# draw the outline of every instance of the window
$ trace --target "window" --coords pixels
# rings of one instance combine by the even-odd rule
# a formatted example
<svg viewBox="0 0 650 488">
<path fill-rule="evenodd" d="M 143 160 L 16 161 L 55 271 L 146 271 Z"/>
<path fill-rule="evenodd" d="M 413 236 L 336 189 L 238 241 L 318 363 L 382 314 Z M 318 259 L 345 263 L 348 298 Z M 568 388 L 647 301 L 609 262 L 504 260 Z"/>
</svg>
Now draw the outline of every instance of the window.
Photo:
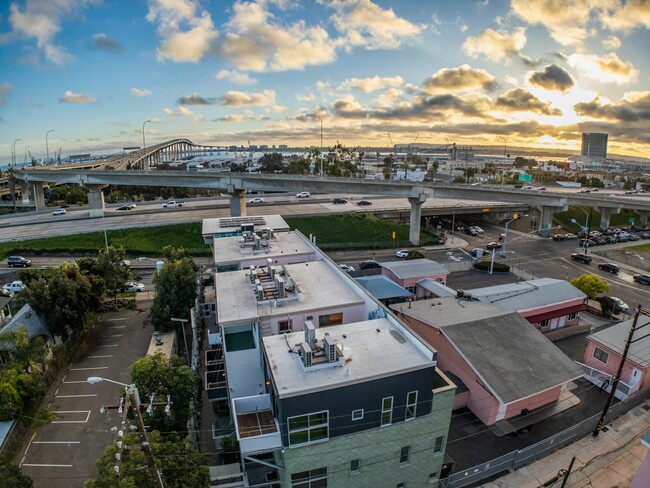
<svg viewBox="0 0 650 488">
<path fill-rule="evenodd" d="M 409 459 L 410 450 L 410 446 L 405 446 L 401 448 L 400 457 L 400 461 L 399 459 L 400 464 L 404 464 L 408 463 Z"/>
<path fill-rule="evenodd" d="M 278 323 L 278 327 L 279 333 L 291 332 L 292 331 L 291 326 L 291 322 L 290 320 L 287 320 L 283 321 L 279 321 Z"/>
<path fill-rule="evenodd" d="M 291 474 L 292 488 L 327 488 L 327 467 Z"/>
<path fill-rule="evenodd" d="M 443 452 L 444 440 L 444 436 L 440 436 L 435 439 L 434 444 L 434 454 L 439 454 Z"/>
<path fill-rule="evenodd" d="M 328 412 L 324 411 L 301 416 L 291 417 L 287 419 L 288 427 L 289 445 L 292 446 L 324 440 L 328 440 Z"/>
<path fill-rule="evenodd" d="M 319 327 L 323 327 L 335 325 L 339 325 L 343 324 L 343 313 L 335 313 L 337 314 L 332 314 L 319 316 Z"/>
<path fill-rule="evenodd" d="M 382 403 L 381 422 L 381 426 L 388 425 L 392 424 L 392 417 L 393 397 L 388 397 L 383 399 Z"/>
<path fill-rule="evenodd" d="M 549 321 L 548 320 L 544 320 L 539 322 L 539 326 L 540 328 L 544 328 L 548 327 L 549 323 Z"/>
<path fill-rule="evenodd" d="M 571 321 L 577 319 L 578 317 L 578 313 L 572 313 L 568 316 L 567 320 Z"/>
<path fill-rule="evenodd" d="M 363 419 L 364 415 L 364 410 L 362 409 L 352 410 L 352 420 L 354 421 Z"/>
<path fill-rule="evenodd" d="M 407 396 L 406 409 L 406 413 L 405 420 L 410 420 L 416 418 L 416 413 L 417 397 L 418 391 L 408 392 Z"/>
<path fill-rule="evenodd" d="M 603 350 L 597 347 L 595 347 L 593 355 L 593 357 L 602 362 L 605 364 L 608 362 L 608 358 L 609 354 Z"/>
<path fill-rule="evenodd" d="M 351 461 L 350 466 L 350 472 L 353 473 L 359 472 L 360 468 L 360 461 L 359 459 L 355 459 Z"/>
</svg>

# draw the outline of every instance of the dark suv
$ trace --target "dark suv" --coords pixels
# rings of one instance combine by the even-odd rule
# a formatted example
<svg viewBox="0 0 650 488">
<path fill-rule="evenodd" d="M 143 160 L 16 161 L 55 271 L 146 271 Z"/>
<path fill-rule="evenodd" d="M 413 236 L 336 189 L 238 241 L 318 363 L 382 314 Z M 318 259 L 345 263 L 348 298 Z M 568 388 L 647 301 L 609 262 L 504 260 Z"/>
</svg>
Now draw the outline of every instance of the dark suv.
<svg viewBox="0 0 650 488">
<path fill-rule="evenodd" d="M 650 275 L 646 274 L 639 274 L 633 276 L 634 281 L 642 284 L 649 285 L 650 285 Z"/>
<path fill-rule="evenodd" d="M 598 269 L 614 274 L 618 274 L 620 270 L 619 266 L 613 263 L 602 263 L 598 264 Z"/>
<path fill-rule="evenodd" d="M 379 268 L 382 266 L 377 261 L 373 260 L 365 260 L 367 261 L 363 261 L 359 262 L 359 269 L 374 269 Z"/>
<path fill-rule="evenodd" d="M 592 259 L 593 259 L 591 255 L 583 253 L 575 253 L 570 256 L 572 260 L 581 262 L 585 264 L 587 264 L 591 263 Z"/>
<path fill-rule="evenodd" d="M 11 267 L 27 267 L 31 266 L 31 260 L 25 258 L 21 256 L 9 256 L 7 262 L 8 266 Z"/>
</svg>

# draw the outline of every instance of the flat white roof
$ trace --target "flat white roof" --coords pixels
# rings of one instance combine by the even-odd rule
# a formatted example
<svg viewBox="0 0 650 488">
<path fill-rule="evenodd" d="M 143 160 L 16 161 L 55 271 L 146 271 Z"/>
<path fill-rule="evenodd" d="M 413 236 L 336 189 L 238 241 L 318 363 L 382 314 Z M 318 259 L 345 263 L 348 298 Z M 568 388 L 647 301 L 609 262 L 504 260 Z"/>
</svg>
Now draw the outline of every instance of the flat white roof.
<svg viewBox="0 0 650 488">
<path fill-rule="evenodd" d="M 305 311 L 360 304 L 365 304 L 364 300 L 353 289 L 347 280 L 343 277 L 326 262 L 318 261 L 286 265 L 285 269 L 300 291 L 300 300 L 283 301 L 280 307 L 274 307 L 271 302 L 258 303 L 248 276 L 250 270 L 243 270 L 216 274 L 217 320 L 219 324 L 239 323 L 256 319 L 261 316 L 285 316 Z"/>
<path fill-rule="evenodd" d="M 265 215 L 263 216 L 252 216 L 230 217 L 215 218 L 203 219 L 202 226 L 202 234 L 204 237 L 227 233 L 235 233 L 240 231 L 242 223 L 253 223 L 255 231 L 265 230 L 267 228 L 272 228 L 275 232 L 288 231 L 290 227 L 280 215 Z"/>
<path fill-rule="evenodd" d="M 297 354 L 289 351 L 288 344 L 298 350 L 306 335 L 302 332 L 263 337 L 263 345 L 276 390 L 280 398 L 296 396 L 392 376 L 435 366 L 435 362 L 427 357 L 410 341 L 395 328 L 387 318 L 373 320 L 316 329 L 316 339 L 321 342 L 326 332 L 343 351 L 344 361 L 334 365 L 311 370 L 303 367 L 301 357 Z"/>
<path fill-rule="evenodd" d="M 252 260 L 257 261 L 268 258 L 275 259 L 279 257 L 308 254 L 314 255 L 314 249 L 300 236 L 295 232 L 287 232 L 275 233 L 274 231 L 274 236 L 266 250 L 259 251 L 253 254 L 250 247 L 244 249 L 240 248 L 239 243 L 242 239 L 242 236 L 228 237 L 213 240 L 214 265 L 242 262 L 242 269 L 247 267 L 246 262 Z"/>
</svg>

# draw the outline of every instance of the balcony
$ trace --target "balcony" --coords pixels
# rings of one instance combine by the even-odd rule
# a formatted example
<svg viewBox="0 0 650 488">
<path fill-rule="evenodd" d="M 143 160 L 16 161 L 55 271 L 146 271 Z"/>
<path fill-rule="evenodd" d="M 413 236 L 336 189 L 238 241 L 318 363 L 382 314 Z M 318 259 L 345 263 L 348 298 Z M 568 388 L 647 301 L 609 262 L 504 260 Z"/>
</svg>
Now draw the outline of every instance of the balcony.
<svg viewBox="0 0 650 488">
<path fill-rule="evenodd" d="M 282 447 L 281 437 L 278 425 L 271 409 L 270 395 L 262 395 L 238 398 L 233 399 L 233 417 L 235 421 L 236 432 L 242 454 L 248 454 L 278 449 Z"/>
<path fill-rule="evenodd" d="M 613 381 L 613 377 L 609 374 L 598 370 L 589 366 L 575 361 L 582 369 L 584 378 L 601 388 L 608 393 L 611 391 L 611 385 Z M 623 401 L 639 390 L 640 384 L 632 385 L 627 384 L 621 380 L 619 380 L 614 396 L 619 400 Z"/>
</svg>

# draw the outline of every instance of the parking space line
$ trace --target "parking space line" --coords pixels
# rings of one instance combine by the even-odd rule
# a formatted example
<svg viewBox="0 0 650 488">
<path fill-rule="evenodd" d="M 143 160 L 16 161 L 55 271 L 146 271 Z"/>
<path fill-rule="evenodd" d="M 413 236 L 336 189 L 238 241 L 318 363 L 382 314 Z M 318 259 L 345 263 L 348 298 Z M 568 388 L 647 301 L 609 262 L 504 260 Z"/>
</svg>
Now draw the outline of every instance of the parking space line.
<svg viewBox="0 0 650 488">
<path fill-rule="evenodd" d="M 129 319 L 127 318 L 110 318 L 112 319 L 108 319 L 104 320 L 107 322 L 120 321 L 124 321 Z"/>
<path fill-rule="evenodd" d="M 122 337 L 122 334 L 114 334 L 112 335 L 105 335 L 101 337 L 103 338 L 111 338 Z"/>
<path fill-rule="evenodd" d="M 127 326 L 110 326 L 109 329 L 120 329 L 127 328 Z"/>
<path fill-rule="evenodd" d="M 87 380 L 78 380 L 74 381 L 62 381 L 63 384 L 74 384 L 87 383 Z"/>
<path fill-rule="evenodd" d="M 108 366 L 100 366 L 102 367 L 97 367 L 79 368 L 70 368 L 70 371 L 80 371 L 91 370 L 104 369 L 108 369 Z"/>
<path fill-rule="evenodd" d="M 91 397 L 95 397 L 98 395 L 96 394 L 81 394 L 77 395 L 55 395 L 56 398 L 74 398 Z"/>
<path fill-rule="evenodd" d="M 111 358 L 115 356 L 113 355 L 99 355 L 95 356 L 88 356 L 85 358 L 89 359 L 104 358 Z"/>
<path fill-rule="evenodd" d="M 81 410 L 77 411 L 54 411 L 51 413 L 58 414 L 76 414 L 80 413 L 82 414 L 86 414 L 85 420 L 55 420 L 50 423 L 87 423 L 90 416 L 91 412 L 90 410 Z"/>
<path fill-rule="evenodd" d="M 33 441 L 32 444 L 80 444 L 81 441 Z"/>
<path fill-rule="evenodd" d="M 69 468 L 74 466 L 70 464 L 41 464 L 23 463 L 22 466 L 31 467 L 40 467 L 61 468 Z"/>
<path fill-rule="evenodd" d="M 99 345 L 96 347 L 118 347 L 118 345 L 116 344 L 111 344 L 107 345 Z"/>
</svg>

